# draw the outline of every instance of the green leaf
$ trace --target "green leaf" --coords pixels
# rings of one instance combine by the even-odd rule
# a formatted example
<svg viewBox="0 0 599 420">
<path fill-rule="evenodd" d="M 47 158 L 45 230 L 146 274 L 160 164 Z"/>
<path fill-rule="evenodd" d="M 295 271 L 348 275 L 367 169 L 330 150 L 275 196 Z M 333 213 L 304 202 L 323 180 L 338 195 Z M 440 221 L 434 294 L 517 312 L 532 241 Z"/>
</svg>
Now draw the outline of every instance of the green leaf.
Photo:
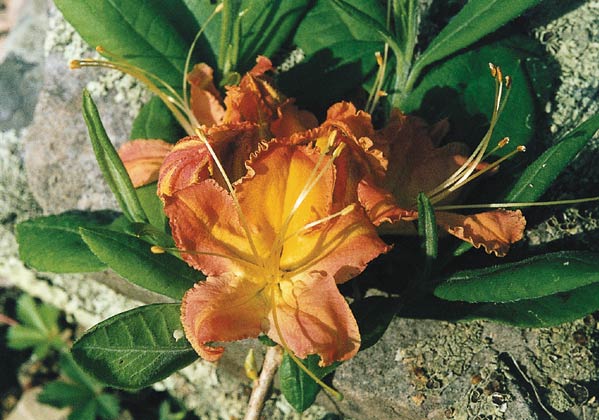
<svg viewBox="0 0 599 420">
<path fill-rule="evenodd" d="M 388 43 L 396 56 L 400 60 L 405 60 L 405 52 L 397 43 L 393 34 L 388 30 L 384 24 L 361 10 L 362 6 L 356 7 L 349 2 L 344 0 L 333 0 L 333 2 L 337 8 L 354 20 L 356 25 L 367 28 L 371 31 L 377 33 L 381 41 Z"/>
<path fill-rule="evenodd" d="M 59 313 L 57 309 L 44 303 L 37 304 L 31 296 L 27 294 L 23 294 L 18 298 L 16 308 L 16 314 L 17 318 L 23 325 L 34 329 L 43 333 L 47 333 L 53 329 L 57 329 L 58 314 Z M 48 308 L 43 315 L 39 310 L 41 306 L 46 306 Z M 43 319 L 44 314 L 50 318 L 47 320 Z"/>
<path fill-rule="evenodd" d="M 58 380 L 51 382 L 44 386 L 43 390 L 38 396 L 38 401 L 44 404 L 59 408 L 80 406 L 85 404 L 89 400 L 94 398 L 94 394 L 88 389 L 77 384 L 73 384 Z"/>
<path fill-rule="evenodd" d="M 67 420 L 97 420 L 97 403 L 96 399 L 90 399 L 82 405 L 75 408 L 68 416 Z"/>
<path fill-rule="evenodd" d="M 49 348 L 47 335 L 40 331 L 32 328 L 21 325 L 14 325 L 9 328 L 7 335 L 7 343 L 8 347 L 17 350 L 21 350 L 42 346 L 46 348 L 41 354 L 46 353 Z"/>
<path fill-rule="evenodd" d="M 168 108 L 164 104 L 160 98 L 153 96 L 141 109 L 133 123 L 130 139 L 161 139 L 170 143 L 174 143 L 185 135 L 180 126 Z"/>
<path fill-rule="evenodd" d="M 520 15 L 528 9 L 538 4 L 541 0 L 470 0 L 463 8 L 433 40 L 428 47 L 415 62 L 413 70 L 413 75 L 418 75 L 421 70 L 427 66 L 471 45 L 485 36 L 493 32 Z"/>
<path fill-rule="evenodd" d="M 397 300 L 380 296 L 373 296 L 354 301 L 350 306 L 358 324 L 362 342 L 359 351 L 365 350 L 378 342 L 385 332 L 393 319 L 399 308 L 399 304 Z"/>
<path fill-rule="evenodd" d="M 496 126 L 491 147 L 504 136 L 510 136 L 511 142 L 496 155 L 503 155 L 512 151 L 519 145 L 527 145 L 535 133 L 536 112 L 534 98 L 536 93 L 532 91 L 523 61 L 536 59 L 542 55 L 536 44 L 522 37 L 514 37 L 477 48 L 454 57 L 431 69 L 402 105 L 402 112 L 419 114 L 431 122 L 448 118 L 452 129 L 449 138 L 468 142 L 472 149 L 478 144 L 487 130 L 492 112 L 495 92 L 495 84 L 489 72 L 488 63 L 492 62 L 501 66 L 504 75 L 512 76 L 512 87 L 505 111 Z"/>
<path fill-rule="evenodd" d="M 526 169 L 506 197 L 506 201 L 511 202 L 517 201 L 534 202 L 544 194 L 558 176 L 569 164 L 596 133 L 599 129 L 599 114 L 590 118 L 573 130 L 568 133 L 553 146 L 546 151 L 530 165 Z"/>
<path fill-rule="evenodd" d="M 116 419 L 119 415 L 120 411 L 120 404 L 118 399 L 114 395 L 106 394 L 101 394 L 96 397 L 98 415 L 102 418 L 108 420 Z"/>
<path fill-rule="evenodd" d="M 101 383 L 100 383 L 90 376 L 84 371 L 77 364 L 70 353 L 65 352 L 61 355 L 59 363 L 61 375 L 68 378 L 80 387 L 88 389 L 91 394 L 95 395 L 100 393 L 103 387 Z"/>
<path fill-rule="evenodd" d="M 114 316 L 96 325 L 89 330 L 73 345 L 72 354 L 79 365 L 94 377 L 110 386 L 127 389 L 138 389 L 163 379 L 197 359 L 197 355 L 187 340 L 183 338 L 177 341 L 172 334 L 177 330 L 182 330 L 179 304 L 155 304 L 140 307 Z"/>
<path fill-rule="evenodd" d="M 418 195 L 418 232 L 421 239 L 421 247 L 425 256 L 425 260 L 423 274 L 423 279 L 428 280 L 431 274 L 433 265 L 438 256 L 438 239 L 436 221 L 434 210 L 429 200 L 423 192 Z"/>
<path fill-rule="evenodd" d="M 181 24 L 191 19 L 191 15 L 184 21 L 179 14 L 187 12 L 184 7 L 176 8 L 177 4 L 183 6 L 179 0 L 159 1 L 133 0 L 96 0 L 92 1 L 70 0 L 56 0 L 55 3 L 65 17 L 75 28 L 89 45 L 93 47 L 100 45 L 111 53 L 124 58 L 131 64 L 141 68 L 157 76 L 178 90 L 181 85 L 184 63 L 189 43 L 177 32 L 177 28 L 187 28 L 190 26 Z M 168 19 L 173 18 L 174 11 L 180 12 L 177 17 L 178 25 Z"/>
<path fill-rule="evenodd" d="M 241 7 L 244 11 L 241 21 L 240 45 L 238 66 L 235 70 L 242 73 L 252 68 L 258 55 L 273 57 L 290 37 L 308 9 L 310 1 L 304 0 L 287 1 L 283 0 L 251 0 L 242 2 Z"/>
<path fill-rule="evenodd" d="M 45 358 L 51 349 L 60 350 L 65 347 L 65 343 L 59 333 L 58 319 L 59 315 L 58 309 L 44 303 L 37 304 L 30 295 L 22 294 L 17 301 L 16 313 L 17 319 L 22 323 L 10 327 L 7 336 L 7 345 L 11 348 L 20 350 L 32 348 L 35 355 L 40 359 Z"/>
<path fill-rule="evenodd" d="M 305 59 L 290 70 L 281 74 L 278 84 L 287 95 L 297 98 L 298 104 L 315 112 L 324 112 L 329 105 L 356 89 L 376 68 L 375 51 L 383 51 L 383 43 L 378 35 L 368 28 L 357 24 L 353 19 L 333 5 L 330 0 L 319 0 L 302 21 L 292 41 L 305 52 Z M 377 0 L 351 0 L 350 3 L 384 26 L 385 22 L 385 11 Z"/>
<path fill-rule="evenodd" d="M 480 319 L 485 319 L 526 328 L 538 328 L 555 326 L 565 322 L 571 322 L 599 309 L 599 283 L 594 283 L 570 291 L 540 298 L 509 303 L 494 304 L 490 303 L 486 304 L 474 305 L 469 314 L 463 318 L 467 320 Z"/>
<path fill-rule="evenodd" d="M 115 219 L 115 212 L 78 212 L 74 211 L 52 216 L 46 216 L 28 220 L 16 225 L 16 236 L 19 247 L 19 255 L 25 264 L 38 270 L 60 273 L 83 272 L 93 272 L 105 269 L 106 265 L 95 257 L 81 238 L 79 232 L 79 227 L 97 227 L 109 225 Z"/>
<path fill-rule="evenodd" d="M 150 250 L 150 245 L 146 242 L 133 236 L 118 232 L 98 228 L 96 229 L 80 229 L 82 238 L 96 256 L 124 278 L 131 282 L 147 289 L 170 297 L 177 300 L 181 299 L 184 293 L 203 277 L 199 272 L 194 270 L 181 260 L 169 254 L 153 254 Z"/>
<path fill-rule="evenodd" d="M 434 292 L 437 297 L 453 301 L 478 302 L 509 302 L 536 298 L 565 292 L 594 283 L 599 281 L 599 254 L 581 251 L 563 251 L 531 257 L 518 262 L 498 265 L 481 269 L 463 271 L 450 276 L 447 281 L 437 287 Z"/>
<path fill-rule="evenodd" d="M 147 222 L 146 216 L 140 203 L 128 174 L 116 150 L 107 135 L 102 123 L 96 106 L 88 91 L 84 89 L 83 96 L 83 115 L 87 126 L 94 151 L 98 163 L 106 181 L 111 189 L 124 213 L 130 221 L 141 222 Z"/>
<path fill-rule="evenodd" d="M 293 408 L 299 412 L 303 412 L 313 404 L 320 389 L 319 385 L 302 370 L 298 366 L 289 355 L 288 353 L 284 353 L 281 365 L 279 369 L 280 388 L 285 398 Z M 323 368 L 319 367 L 318 363 L 320 359 L 318 355 L 311 355 L 301 361 L 303 364 L 320 379 L 324 378 L 328 374 L 335 370 L 341 364 L 337 362 Z"/>
<path fill-rule="evenodd" d="M 137 188 L 136 191 L 138 198 L 151 225 L 155 227 L 161 232 L 165 232 L 167 228 L 167 219 L 164 210 L 163 204 L 157 194 L 157 183 L 153 183 Z"/>
</svg>

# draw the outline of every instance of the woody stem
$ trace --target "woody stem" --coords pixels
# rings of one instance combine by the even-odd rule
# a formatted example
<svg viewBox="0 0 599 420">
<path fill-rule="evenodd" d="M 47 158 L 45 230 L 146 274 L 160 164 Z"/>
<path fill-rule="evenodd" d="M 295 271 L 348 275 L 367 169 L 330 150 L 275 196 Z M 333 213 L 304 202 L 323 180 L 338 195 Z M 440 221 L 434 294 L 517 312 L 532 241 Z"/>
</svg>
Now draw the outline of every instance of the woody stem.
<svg viewBox="0 0 599 420">
<path fill-rule="evenodd" d="M 282 360 L 282 352 L 279 346 L 268 347 L 264 360 L 261 372 L 259 377 L 254 383 L 244 420 L 255 420 L 259 419 L 261 413 L 267 396 L 268 391 L 273 380 L 275 374 Z"/>
</svg>

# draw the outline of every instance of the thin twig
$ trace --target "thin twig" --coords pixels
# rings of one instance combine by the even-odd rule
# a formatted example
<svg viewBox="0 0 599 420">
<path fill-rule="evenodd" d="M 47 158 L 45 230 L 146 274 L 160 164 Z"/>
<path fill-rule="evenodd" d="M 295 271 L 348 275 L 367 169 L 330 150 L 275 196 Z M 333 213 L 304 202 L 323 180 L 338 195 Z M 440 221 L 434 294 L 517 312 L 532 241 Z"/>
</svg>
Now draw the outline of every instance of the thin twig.
<svg viewBox="0 0 599 420">
<path fill-rule="evenodd" d="M 282 353 L 279 346 L 268 347 L 267 353 L 266 352 L 260 376 L 254 383 L 247 410 L 244 420 L 258 420 L 263 408 L 267 394 L 276 372 L 282 360 Z"/>
<path fill-rule="evenodd" d="M 0 324 L 5 324 L 11 326 L 18 325 L 18 322 L 15 320 L 5 315 L 0 313 Z"/>
</svg>

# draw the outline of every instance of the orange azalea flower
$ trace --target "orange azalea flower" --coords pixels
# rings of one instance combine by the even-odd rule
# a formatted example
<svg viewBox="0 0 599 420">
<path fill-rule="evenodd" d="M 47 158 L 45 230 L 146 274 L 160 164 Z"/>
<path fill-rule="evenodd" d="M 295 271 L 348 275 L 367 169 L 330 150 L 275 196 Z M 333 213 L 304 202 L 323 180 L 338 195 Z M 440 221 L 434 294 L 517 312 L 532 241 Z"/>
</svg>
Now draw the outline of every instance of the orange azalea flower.
<svg viewBox="0 0 599 420">
<path fill-rule="evenodd" d="M 337 149 L 332 156 L 322 154 L 310 148 L 273 142 L 261 146 L 248 163 L 248 174 L 233 185 L 230 193 L 211 178 L 176 191 L 165 199 L 165 211 L 170 220 L 174 239 L 185 260 L 208 276 L 206 281 L 199 283 L 184 296 L 182 307 L 182 321 L 187 337 L 196 351 L 206 360 L 217 361 L 225 349 L 211 344 L 253 337 L 263 333 L 301 358 L 318 353 L 322 365 L 351 358 L 360 347 L 360 337 L 356 322 L 346 302 L 335 286 L 359 274 L 372 259 L 389 249 L 380 239 L 360 206 L 351 205 L 339 211 L 334 211 L 333 192 L 336 174 L 332 162 L 341 150 Z"/>
<path fill-rule="evenodd" d="M 435 147 L 447 131 L 446 123 L 442 122 L 430 128 L 420 118 L 405 116 L 395 109 L 386 127 L 378 132 L 378 143 L 388 147 L 389 165 L 382 187 L 363 181 L 358 188 L 358 194 L 372 221 L 377 225 L 390 221 L 390 226 L 384 226 L 384 233 L 415 233 L 413 226 L 400 221 L 412 221 L 418 218 L 418 213 L 414 210 L 419 192 L 426 192 L 434 205 L 442 205 L 455 201 L 457 194 L 449 182 L 446 187 L 436 188 L 462 169 L 467 167 L 468 157 L 464 156 L 466 147 L 460 143 L 450 143 L 442 147 Z M 521 239 L 526 222 L 520 211 L 502 210 L 495 210 L 467 216 L 440 211 L 435 212 L 437 224 L 449 233 L 477 247 L 483 247 L 486 252 L 501 256 L 506 254 L 511 244 Z M 471 161 L 472 170 L 485 171 L 491 169 L 490 165 Z M 463 179 L 468 180 L 469 175 Z"/>
<path fill-rule="evenodd" d="M 265 57 L 259 56 L 255 67 L 242 78 L 238 86 L 228 86 L 225 100 L 226 110 L 221 103 L 220 95 L 213 82 L 213 70 L 203 62 L 195 66 L 187 77 L 191 87 L 189 119 L 197 129 L 201 129 L 214 149 L 218 158 L 225 164 L 229 178 L 235 181 L 245 174 L 245 162 L 261 141 L 269 140 L 274 137 L 284 137 L 317 126 L 316 118 L 310 112 L 298 110 L 291 99 L 286 98 L 273 87 L 265 72 L 273 70 L 272 63 Z M 146 143 L 142 140 L 135 140 L 122 146 L 119 153 L 136 187 L 156 181 L 159 167 L 165 173 L 159 187 L 159 195 L 170 195 L 175 190 L 207 178 L 209 174 L 215 174 L 212 160 L 204 143 L 195 133 L 183 139 L 174 146 L 159 140 L 151 140 Z"/>
<path fill-rule="evenodd" d="M 246 122 L 250 122 L 258 125 L 262 139 L 287 136 L 295 132 L 308 129 L 318 125 L 315 116 L 307 111 L 301 111 L 293 104 L 293 100 L 287 98 L 274 88 L 271 80 L 266 74 L 274 70 L 271 61 L 263 56 L 258 56 L 254 68 L 244 75 L 238 85 L 225 87 L 227 91 L 223 106 L 220 102 L 220 95 L 213 82 L 213 70 L 207 65 L 203 63 L 196 65 L 188 77 L 191 87 L 191 102 L 193 113 L 200 124 L 208 127 L 221 124 L 236 124 Z"/>
</svg>

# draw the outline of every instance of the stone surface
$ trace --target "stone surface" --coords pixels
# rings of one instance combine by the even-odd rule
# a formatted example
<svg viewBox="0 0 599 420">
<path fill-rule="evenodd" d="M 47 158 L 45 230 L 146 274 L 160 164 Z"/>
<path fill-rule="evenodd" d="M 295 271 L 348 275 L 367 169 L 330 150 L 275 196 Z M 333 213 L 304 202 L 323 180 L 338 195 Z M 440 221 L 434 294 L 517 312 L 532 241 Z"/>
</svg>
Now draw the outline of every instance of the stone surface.
<svg viewBox="0 0 599 420">
<path fill-rule="evenodd" d="M 17 405 L 9 415 L 6 420 L 38 420 L 42 419 L 47 420 L 66 420 L 69 410 L 67 409 L 57 409 L 47 405 L 37 402 L 37 395 L 41 392 L 41 388 L 33 388 L 26 391 L 22 396 Z"/>
<path fill-rule="evenodd" d="M 22 18 L 18 33 L 7 41 L 10 51 L 0 66 L 0 242 L 0 284 L 9 282 L 63 309 L 80 324 L 88 327 L 107 317 L 156 298 L 130 286 L 108 272 L 92 276 L 39 274 L 29 270 L 18 260 L 13 223 L 39 214 L 52 214 L 71 209 L 116 208 L 116 203 L 102 180 L 94 159 L 80 112 L 82 88 L 91 89 L 111 138 L 118 145 L 127 139 L 132 118 L 148 95 L 132 79 L 116 73 L 90 70 L 74 72 L 67 69 L 68 59 L 94 55 L 52 6 L 47 14 L 44 0 L 30 0 L 30 18 Z M 413 419 L 542 419 L 551 415 L 570 419 L 597 418 L 597 326 L 594 317 L 552 329 L 524 330 L 483 322 L 453 324 L 434 321 L 395 319 L 381 341 L 338 369 L 333 382 L 344 394 L 346 399 L 335 407 L 321 394 L 319 402 L 356 419 L 408 418 Z M 598 112 L 599 1 L 577 2 L 566 15 L 557 19 L 544 15 L 544 10 L 530 17 L 537 37 L 556 58 L 563 71 L 557 95 L 546 107 L 551 129 L 539 135 L 546 144 L 580 120 Z M 240 362 L 254 341 L 231 345 L 221 365 L 198 362 L 157 386 L 172 391 L 204 419 L 241 418 L 251 385 L 243 375 Z M 526 235 L 531 247 L 549 242 L 577 240 L 577 246 L 597 246 L 597 206 L 587 206 L 576 209 L 556 210 L 536 218 L 538 226 Z M 570 197 L 568 193 L 596 195 L 599 173 L 594 163 L 599 145 L 593 141 L 549 195 L 558 198 Z M 277 392 L 267 404 L 265 419 L 298 418 Z M 320 407 L 314 407 L 302 418 L 322 418 L 326 412 Z M 45 51 L 41 47 L 46 24 Z"/>
</svg>

